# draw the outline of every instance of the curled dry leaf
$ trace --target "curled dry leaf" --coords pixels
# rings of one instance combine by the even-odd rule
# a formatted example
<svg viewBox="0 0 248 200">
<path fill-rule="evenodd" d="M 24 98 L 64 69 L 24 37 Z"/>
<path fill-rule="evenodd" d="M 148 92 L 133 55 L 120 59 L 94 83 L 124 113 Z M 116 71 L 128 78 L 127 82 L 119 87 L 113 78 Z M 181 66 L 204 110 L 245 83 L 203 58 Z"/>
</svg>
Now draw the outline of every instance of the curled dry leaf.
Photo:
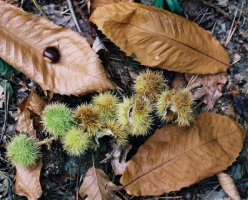
<svg viewBox="0 0 248 200">
<path fill-rule="evenodd" d="M 111 164 L 113 171 L 115 175 L 121 175 L 123 174 L 125 169 L 127 165 L 126 159 L 128 154 L 132 147 L 131 145 L 128 145 L 124 147 L 120 147 L 118 144 L 112 143 L 112 145 L 111 145 L 113 150 L 109 153 L 106 154 L 106 158 L 102 161 L 101 162 L 101 163 L 105 163 L 109 161 L 111 162 Z"/>
<path fill-rule="evenodd" d="M 33 120 L 31 116 L 33 114 L 40 119 L 39 116 L 41 116 L 43 110 L 47 103 L 45 100 L 44 100 L 34 92 L 32 91 L 28 97 L 21 103 L 18 109 L 18 119 L 16 127 L 16 130 L 20 132 L 24 132 L 31 136 L 34 136 L 36 132 L 34 127 Z M 39 120 L 37 120 L 37 124 Z"/>
<path fill-rule="evenodd" d="M 126 159 L 127 157 L 127 155 L 132 147 L 133 146 L 129 145 L 123 148 L 119 148 L 119 152 L 117 148 L 115 152 L 114 151 L 113 157 L 111 161 L 111 165 L 114 173 L 116 175 L 122 175 L 124 172 L 127 165 Z"/>
<path fill-rule="evenodd" d="M 202 100 L 207 106 L 207 110 L 211 109 L 219 98 L 222 96 L 222 90 L 228 79 L 227 78 L 227 74 L 225 73 L 218 73 L 220 74 L 208 75 L 200 75 L 195 79 L 191 85 L 192 90 L 192 94 L 195 99 L 199 99 L 202 98 Z M 191 81 L 190 80 L 193 75 L 191 74 L 185 74 L 185 77 L 187 81 Z"/>
<path fill-rule="evenodd" d="M 224 191 L 233 199 L 231 200 L 241 200 L 241 198 L 235 184 L 234 183 L 233 179 L 228 174 L 221 172 L 222 173 L 218 173 L 217 176 L 219 183 Z"/>
<path fill-rule="evenodd" d="M 190 185 L 215 174 L 225 169 L 234 162 L 239 153 L 242 148 L 245 135 L 245 131 L 234 121 L 228 117 L 213 113 L 203 113 L 197 116 L 195 124 L 187 128 L 181 128 L 173 124 L 165 126 L 161 129 L 159 129 L 146 141 L 144 145 L 140 147 L 137 153 L 128 163 L 124 173 L 120 180 L 128 194 L 140 196 L 141 195 L 160 195 L 166 192 L 176 191 L 182 188 Z"/>
<path fill-rule="evenodd" d="M 117 186 L 111 182 L 106 174 L 101 170 L 94 167 L 91 167 L 87 172 L 83 182 L 80 188 L 79 193 L 81 197 L 83 197 L 87 196 L 86 200 L 120 200 L 120 198 L 116 196 L 113 192 L 114 188 L 115 190 Z"/>
<path fill-rule="evenodd" d="M 97 91 L 103 91 L 103 90 L 115 87 L 109 79 L 95 52 L 91 49 L 85 38 L 82 37 L 77 33 L 70 30 L 59 27 L 43 18 L 27 13 L 16 7 L 6 3 L 0 0 L 0 57 L 40 85 L 43 90 L 68 95 L 77 95 Z M 46 48 L 53 46 L 59 50 L 60 60 L 56 63 L 51 63 L 44 59 L 43 53 Z M 54 56 L 59 54 L 55 52 L 52 52 L 53 57 Z"/>
<path fill-rule="evenodd" d="M 16 166 L 16 178 L 15 189 L 15 193 L 21 196 L 25 196 L 29 199 L 27 200 L 36 200 L 41 197 L 42 193 L 42 189 L 40 183 L 40 174 L 42 166 L 42 162 L 40 161 L 35 165 L 31 167 L 26 168 L 24 167 Z"/>
<path fill-rule="evenodd" d="M 136 3 L 117 3 L 97 8 L 90 17 L 90 21 L 96 24 L 101 31 L 118 46 L 129 55 L 134 54 L 136 55 L 136 59 L 144 65 L 152 67 L 159 67 L 171 71 L 192 73 L 201 74 L 211 74 L 226 71 L 230 62 L 230 58 L 225 50 L 213 35 L 201 28 L 196 24 L 184 18 L 164 10 Z"/>
</svg>

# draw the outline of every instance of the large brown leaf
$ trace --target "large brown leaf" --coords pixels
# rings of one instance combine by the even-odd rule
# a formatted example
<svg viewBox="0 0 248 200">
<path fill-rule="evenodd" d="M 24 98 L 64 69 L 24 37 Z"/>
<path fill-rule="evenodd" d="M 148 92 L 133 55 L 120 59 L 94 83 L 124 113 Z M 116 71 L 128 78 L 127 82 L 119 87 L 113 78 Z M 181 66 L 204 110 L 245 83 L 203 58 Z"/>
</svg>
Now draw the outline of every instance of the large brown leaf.
<svg viewBox="0 0 248 200">
<path fill-rule="evenodd" d="M 197 116 L 195 124 L 188 128 L 181 128 L 175 125 L 169 125 L 157 130 L 155 134 L 150 137 L 143 146 L 141 146 L 136 155 L 129 161 L 124 173 L 121 178 L 121 182 L 129 194 L 136 195 L 159 195 L 166 192 L 175 191 L 190 185 L 215 174 L 225 169 L 234 162 L 242 147 L 245 136 L 245 131 L 234 121 L 230 118 L 213 113 L 203 113 Z"/>
<path fill-rule="evenodd" d="M 87 172 L 82 185 L 81 185 L 79 193 L 81 197 L 87 196 L 86 200 L 120 200 L 120 198 L 113 194 L 113 189 L 117 188 L 116 187 L 116 185 L 111 182 L 106 174 L 101 170 L 94 167 L 91 167 Z"/>
<path fill-rule="evenodd" d="M 229 56 L 221 45 L 213 35 L 188 20 L 164 10 L 140 4 L 132 3 L 119 3 L 97 8 L 93 13 L 90 19 L 93 23 L 95 23 L 102 32 L 118 46 L 129 55 L 134 53 L 137 57 L 136 59 L 143 64 L 152 67 L 160 67 L 172 71 L 193 73 L 200 74 L 205 74 L 222 72 L 226 71 L 230 62 Z"/>
<path fill-rule="evenodd" d="M 16 7 L 6 3 L 0 0 L 0 57 L 13 66 L 18 70 L 22 72 L 32 79 L 41 86 L 43 90 L 47 90 L 56 93 L 64 94 L 68 95 L 72 94 L 77 95 L 95 91 L 101 91 L 110 88 L 115 88 L 108 78 L 96 54 L 90 47 L 85 38 L 82 37 L 77 33 L 70 30 L 59 27 L 43 18 L 27 13 Z M 61 56 L 60 62 L 53 64 L 46 61 L 43 57 L 43 50 L 49 46 L 58 46 Z"/>
<path fill-rule="evenodd" d="M 26 168 L 20 166 L 16 166 L 16 178 L 15 189 L 15 193 L 22 196 L 26 196 L 28 199 L 29 200 L 37 200 L 42 194 L 42 189 L 40 183 L 40 174 L 42 166 L 42 162 L 40 160 L 40 162 L 33 166 Z"/>
</svg>

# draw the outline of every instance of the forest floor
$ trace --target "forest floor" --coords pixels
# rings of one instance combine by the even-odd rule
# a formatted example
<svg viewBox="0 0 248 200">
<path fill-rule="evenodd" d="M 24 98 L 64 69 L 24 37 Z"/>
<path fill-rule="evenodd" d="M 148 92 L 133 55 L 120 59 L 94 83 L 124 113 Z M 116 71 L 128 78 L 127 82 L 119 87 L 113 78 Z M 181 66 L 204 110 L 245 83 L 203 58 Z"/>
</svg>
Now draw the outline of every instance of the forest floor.
<svg viewBox="0 0 248 200">
<path fill-rule="evenodd" d="M 194 0 L 183 0 L 180 3 L 186 18 L 196 23 L 205 29 L 213 33 L 227 50 L 233 63 L 228 71 L 228 82 L 224 88 L 222 97 L 218 100 L 210 111 L 230 116 L 245 127 L 248 127 L 248 0 L 218 0 L 214 1 Z M 70 157 L 63 150 L 60 142 L 54 142 L 50 149 L 44 148 L 43 165 L 41 175 L 41 183 L 43 191 L 42 200 L 64 200 L 81 199 L 78 195 L 78 189 L 86 172 L 92 165 L 92 155 L 88 154 L 82 157 Z M 16 133 L 15 128 L 18 117 L 18 106 L 28 95 L 32 90 L 36 91 L 39 95 L 47 99 L 38 85 L 21 73 L 12 76 L 7 80 L 11 85 L 13 89 L 13 96 L 5 102 L 0 111 L 0 122 L 2 143 L 0 147 L 0 199 L 4 200 L 17 199 L 24 199 L 26 198 L 15 195 L 13 188 L 15 177 L 15 169 L 7 159 L 6 154 L 5 146 Z M 110 77 L 123 91 L 124 95 L 131 95 L 133 81 L 137 74 L 145 68 L 123 53 L 112 43 L 102 35 L 100 35 L 109 51 L 99 55 Z M 132 200 L 145 199 L 186 199 L 191 200 L 202 199 L 211 200 L 228 198 L 227 194 L 223 191 L 217 180 L 216 175 L 203 180 L 200 182 L 184 189 L 157 197 L 134 197 L 127 195 L 123 190 L 120 197 Z M 236 162 L 225 171 L 232 176 L 242 199 L 248 199 L 248 140 L 246 140 L 242 151 Z M 47 17 L 58 25 L 66 27 L 76 31 L 74 20 L 63 14 L 67 9 L 67 5 L 66 1 L 56 0 L 57 1 L 41 0 L 38 2 Z M 99 163 L 105 159 L 105 154 L 109 153 L 111 147 L 102 145 L 94 154 L 94 165 L 104 170 L 112 181 L 118 184 L 118 178 L 113 175 L 110 163 Z M 57 101 L 66 103 L 72 107 L 75 107 L 81 103 L 90 100 L 93 94 L 85 96 L 78 97 L 54 95 L 52 101 Z M 22 6 L 25 11 L 40 15 L 40 12 L 31 0 L 24 0 Z M 79 23 L 83 31 L 83 35 L 89 38 L 91 37 L 87 26 L 76 11 L 76 13 Z M 144 143 L 147 137 L 141 137 L 129 141 L 136 151 L 140 145 Z M 171 82 L 175 74 L 168 71 L 167 78 Z M 197 108 L 201 113 L 205 109 L 203 104 L 199 103 Z M 45 134 L 42 130 L 38 133 L 42 139 Z M 20 5 L 21 1 L 12 1 Z M 145 0 L 141 3 L 150 3 Z"/>
</svg>

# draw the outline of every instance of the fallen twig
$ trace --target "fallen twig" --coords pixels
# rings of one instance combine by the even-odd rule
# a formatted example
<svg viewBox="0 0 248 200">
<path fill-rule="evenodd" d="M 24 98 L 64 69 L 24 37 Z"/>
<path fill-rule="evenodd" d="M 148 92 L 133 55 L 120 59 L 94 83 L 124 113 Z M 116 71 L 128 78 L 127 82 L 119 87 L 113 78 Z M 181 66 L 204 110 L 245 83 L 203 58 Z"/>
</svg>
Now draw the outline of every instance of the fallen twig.
<svg viewBox="0 0 248 200">
<path fill-rule="evenodd" d="M 47 17 L 41 8 L 37 1 L 38 0 L 32 0 L 32 1 L 36 8 L 37 8 L 44 18 L 49 19 Z"/>
<path fill-rule="evenodd" d="M 224 11 L 220 8 L 216 6 L 214 6 L 216 5 L 208 1 L 202 0 L 202 3 L 207 6 L 215 9 L 215 10 L 226 18 L 230 20 L 232 20 L 229 16 L 229 14 Z"/>
<path fill-rule="evenodd" d="M 78 31 L 79 32 L 81 33 L 82 31 L 77 20 L 74 10 L 72 4 L 71 0 L 67 0 L 67 4 L 71 13 L 73 19 L 75 24 Z"/>
<path fill-rule="evenodd" d="M 235 19 L 236 19 L 239 9 L 239 8 L 236 9 L 233 21 L 232 20 L 232 24 L 227 37 L 225 44 L 226 47 L 227 45 L 231 39 L 234 33 L 235 32 L 240 21 L 241 15 L 242 17 L 243 4 L 244 3 L 242 3 L 240 11 L 240 14 L 238 18 L 237 23 Z"/>
</svg>

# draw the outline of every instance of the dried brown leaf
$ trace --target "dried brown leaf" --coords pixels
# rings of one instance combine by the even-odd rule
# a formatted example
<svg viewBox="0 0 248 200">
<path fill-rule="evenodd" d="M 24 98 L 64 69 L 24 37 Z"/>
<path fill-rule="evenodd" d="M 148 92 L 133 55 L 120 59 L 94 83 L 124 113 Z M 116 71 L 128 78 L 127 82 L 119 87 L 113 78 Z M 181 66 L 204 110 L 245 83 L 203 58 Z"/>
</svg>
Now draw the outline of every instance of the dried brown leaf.
<svg viewBox="0 0 248 200">
<path fill-rule="evenodd" d="M 70 30 L 59 27 L 43 18 L 27 13 L 18 8 L 4 2 L 0 0 L 0 53 L 0 57 L 40 85 L 43 90 L 68 95 L 78 95 L 96 91 L 101 91 L 115 87 L 107 77 L 106 73 L 97 56 L 90 47 L 85 38 L 82 37 L 77 33 Z M 59 50 L 61 57 L 59 62 L 54 64 L 50 63 L 43 58 L 43 51 L 50 46 L 56 46 Z"/>
<path fill-rule="evenodd" d="M 40 174 L 42 166 L 42 162 L 40 160 L 40 162 L 33 166 L 27 168 L 19 166 L 16 166 L 16 178 L 15 189 L 15 193 L 21 196 L 25 196 L 29 199 L 27 200 L 37 200 L 42 194 L 42 189 L 40 183 Z"/>
<path fill-rule="evenodd" d="M 126 147 L 122 149 L 123 148 L 116 149 L 113 153 L 113 158 L 111 160 L 111 164 L 113 171 L 115 175 L 122 175 L 124 172 L 127 165 L 126 159 L 127 157 L 127 155 L 132 147 L 133 146 L 130 145 L 126 146 Z"/>
<path fill-rule="evenodd" d="M 230 58 L 225 50 L 213 35 L 201 28 L 196 24 L 186 19 L 167 11 L 150 6 L 134 3 L 117 3 L 97 8 L 90 17 L 90 21 L 96 24 L 101 31 L 118 46 L 129 55 L 134 54 L 136 55 L 136 59 L 143 64 L 152 67 L 159 67 L 171 71 L 192 73 L 201 74 L 211 74 L 226 71 L 230 62 Z"/>
<path fill-rule="evenodd" d="M 181 128 L 175 125 L 168 125 L 156 131 L 140 148 L 135 156 L 129 161 L 124 173 L 120 180 L 128 194 L 137 195 L 159 195 L 166 192 L 175 191 L 190 185 L 215 174 L 225 169 L 234 162 L 242 147 L 245 136 L 245 131 L 234 121 L 228 117 L 213 113 L 203 113 L 197 116 L 195 124 L 187 128 Z"/>
<path fill-rule="evenodd" d="M 109 199 L 116 200 L 120 200 L 120 198 L 113 194 L 113 191 L 116 187 L 116 185 L 111 182 L 106 174 L 101 170 L 94 167 L 91 167 L 87 172 L 83 182 L 80 188 L 80 189 L 79 193 L 81 197 L 87 196 L 86 200 L 111 200 Z"/>
<path fill-rule="evenodd" d="M 187 82 L 184 76 L 184 74 L 180 73 L 175 73 L 175 76 L 172 82 L 172 88 L 177 88 L 175 89 L 179 88 L 183 88 L 187 86 Z"/>
<path fill-rule="evenodd" d="M 17 120 L 16 130 L 20 132 L 24 132 L 31 136 L 34 136 L 36 132 L 34 127 L 32 115 L 33 113 L 37 116 L 40 116 L 42 113 L 42 111 L 47 103 L 47 102 L 40 97 L 34 92 L 32 91 L 28 97 L 21 103 L 18 109 L 18 122 Z M 39 119 L 35 122 L 38 123 L 37 121 L 41 121 Z"/>
<path fill-rule="evenodd" d="M 222 173 L 218 173 L 217 176 L 219 183 L 224 191 L 233 199 L 231 200 L 241 200 L 241 198 L 234 182 L 232 178 L 228 174 L 221 172 Z"/>
<path fill-rule="evenodd" d="M 208 75 L 199 75 L 194 81 L 191 86 L 192 90 L 192 94 L 194 98 L 194 99 L 198 99 L 202 98 L 202 100 L 207 106 L 207 110 L 211 109 L 219 98 L 222 96 L 222 90 L 228 79 L 227 78 L 227 74 L 225 73 L 218 73 L 220 74 Z M 189 81 L 193 75 L 191 74 L 185 74 L 185 77 L 187 81 Z"/>
</svg>

